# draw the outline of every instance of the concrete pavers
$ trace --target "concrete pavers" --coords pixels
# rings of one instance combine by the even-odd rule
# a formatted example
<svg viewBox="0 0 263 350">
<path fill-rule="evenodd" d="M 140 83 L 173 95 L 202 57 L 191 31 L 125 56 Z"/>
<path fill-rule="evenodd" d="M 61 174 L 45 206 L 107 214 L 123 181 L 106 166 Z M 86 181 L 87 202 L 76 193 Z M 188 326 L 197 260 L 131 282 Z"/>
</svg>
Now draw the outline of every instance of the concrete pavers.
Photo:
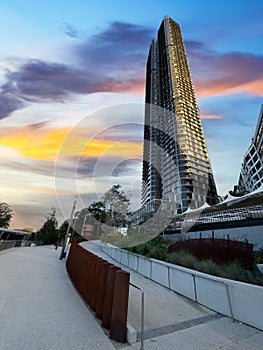
<svg viewBox="0 0 263 350">
<path fill-rule="evenodd" d="M 131 273 L 131 282 L 143 288 L 145 292 L 145 334 L 144 350 L 188 350 L 213 350 L 217 349 L 232 350 L 258 350 L 263 349 L 263 332 L 238 322 L 232 322 L 230 318 L 224 317 L 185 298 L 119 264 L 101 251 L 100 246 L 91 242 L 86 242 L 81 244 L 87 249 L 127 271 Z M 129 305 L 128 321 L 137 331 L 140 336 L 140 293 L 131 287 Z M 140 350 L 140 341 L 130 346 L 122 347 L 122 350 Z"/>
<path fill-rule="evenodd" d="M 69 279 L 65 269 L 65 261 L 59 261 L 59 251 L 49 246 L 43 247 L 17 248 L 0 255 L 0 350 L 7 350 L 77 350 L 98 349 L 107 350 L 114 349 L 114 347 L 76 292 Z"/>
<path fill-rule="evenodd" d="M 100 326 L 93 313 L 88 309 L 74 289 L 65 270 L 65 260 L 59 261 L 59 251 L 51 247 L 34 247 L 30 248 L 15 248 L 0 254 L 0 350 L 7 350 L 85 350 L 112 350 L 116 348 L 124 350 L 140 350 L 140 341 L 132 345 L 111 342 Z M 237 322 L 232 322 L 229 318 L 221 316 L 177 294 L 122 266 L 123 269 L 131 273 L 131 282 L 143 288 L 145 292 L 145 335 L 144 350 L 215 350 L 219 349 L 228 350 L 259 350 L 263 348 L 263 333 L 253 328 Z M 128 321 L 140 334 L 140 295 L 139 291 L 131 287 Z M 81 244 L 87 249 L 117 265 L 118 264 L 101 251 L 99 246 L 88 242 Z"/>
</svg>

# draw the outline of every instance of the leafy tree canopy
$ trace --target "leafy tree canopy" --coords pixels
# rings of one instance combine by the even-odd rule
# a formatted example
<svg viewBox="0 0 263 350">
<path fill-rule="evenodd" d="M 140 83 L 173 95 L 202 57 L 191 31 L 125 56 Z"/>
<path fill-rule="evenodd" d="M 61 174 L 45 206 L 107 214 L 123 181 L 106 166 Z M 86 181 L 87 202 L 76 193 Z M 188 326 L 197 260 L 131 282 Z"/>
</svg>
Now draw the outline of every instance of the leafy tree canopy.
<svg viewBox="0 0 263 350">
<path fill-rule="evenodd" d="M 56 218 L 56 209 L 52 208 L 45 218 L 45 221 L 42 227 L 37 231 L 36 236 L 36 240 L 43 241 L 43 244 L 53 244 L 57 241 L 58 235 L 57 229 L 58 223 L 58 222 Z"/>
<path fill-rule="evenodd" d="M 76 212 L 75 217 L 75 228 L 78 233 L 81 233 L 82 231 L 83 224 L 92 224 L 96 226 L 96 233 L 98 230 L 98 225 L 102 224 L 106 224 L 111 226 L 118 227 L 127 226 L 129 222 L 129 216 L 130 214 L 129 209 L 130 201 L 126 196 L 120 185 L 113 185 L 102 197 L 99 201 L 91 203 L 89 207 L 85 208 L 80 211 Z"/>
<path fill-rule="evenodd" d="M 65 220 L 60 226 L 58 229 L 58 240 L 60 240 L 65 239 L 67 231 L 68 231 L 69 220 Z M 69 233 L 73 235 L 73 236 L 76 235 L 75 225 L 76 223 L 76 219 L 73 219 L 71 226 L 69 230 Z"/>
<path fill-rule="evenodd" d="M 130 201 L 126 196 L 120 185 L 113 185 L 111 189 L 106 192 L 102 198 L 105 205 L 106 211 L 106 223 L 109 225 L 118 227 L 127 226 L 129 221 L 129 213 L 130 215 L 129 209 Z"/>
<path fill-rule="evenodd" d="M 10 222 L 12 218 L 13 214 L 13 212 L 11 208 L 7 203 L 1 202 L 0 203 L 0 227 L 4 228 L 8 228 L 10 226 Z"/>
</svg>

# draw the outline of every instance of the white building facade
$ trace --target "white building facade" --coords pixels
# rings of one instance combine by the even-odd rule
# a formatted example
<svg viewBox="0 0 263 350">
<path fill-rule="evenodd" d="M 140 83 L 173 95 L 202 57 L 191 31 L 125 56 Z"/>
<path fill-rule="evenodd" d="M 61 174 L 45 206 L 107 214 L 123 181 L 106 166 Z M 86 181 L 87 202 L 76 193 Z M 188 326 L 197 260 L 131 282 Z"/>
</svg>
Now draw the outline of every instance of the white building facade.
<svg viewBox="0 0 263 350">
<path fill-rule="evenodd" d="M 243 162 L 242 162 L 238 185 L 238 192 L 252 192 L 258 189 L 263 183 L 263 104 L 260 111 L 258 122 L 255 131 L 253 139 L 252 137 L 252 142 L 244 156 Z"/>
</svg>

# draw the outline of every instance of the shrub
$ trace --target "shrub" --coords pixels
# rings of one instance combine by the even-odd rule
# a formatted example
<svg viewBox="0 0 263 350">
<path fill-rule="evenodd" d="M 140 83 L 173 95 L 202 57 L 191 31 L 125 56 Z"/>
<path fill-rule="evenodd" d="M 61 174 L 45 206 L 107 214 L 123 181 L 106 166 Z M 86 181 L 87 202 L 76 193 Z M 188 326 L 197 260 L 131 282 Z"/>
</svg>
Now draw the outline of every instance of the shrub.
<svg viewBox="0 0 263 350">
<path fill-rule="evenodd" d="M 104 234 L 100 237 L 101 241 L 114 245 L 117 245 L 118 242 L 122 240 L 123 236 L 122 235 L 119 231 L 114 231 L 109 234 Z"/>
<path fill-rule="evenodd" d="M 212 275 L 218 276 L 219 274 L 219 265 L 218 265 L 210 259 L 206 259 L 208 260 L 200 260 L 195 263 L 195 269 L 201 272 Z"/>
<path fill-rule="evenodd" d="M 254 253 L 254 263 L 257 264 L 263 264 L 263 249 L 260 250 Z"/>
<path fill-rule="evenodd" d="M 167 254 L 166 261 L 170 263 L 179 265 L 192 269 L 196 268 L 195 267 L 196 262 L 197 264 L 198 259 L 191 254 L 185 251 L 175 251 L 177 252 L 172 252 Z"/>
<path fill-rule="evenodd" d="M 162 248 L 166 250 L 166 252 L 169 245 L 170 245 L 170 241 L 169 241 L 165 239 L 160 236 L 158 236 L 154 238 L 145 243 L 132 247 L 126 249 L 135 253 L 148 256 L 149 253 L 152 248 Z"/>
<path fill-rule="evenodd" d="M 239 261 L 234 261 L 226 265 L 225 266 L 225 270 L 226 278 L 228 278 L 234 280 L 242 281 L 244 278 L 244 273 L 245 269 L 237 262 Z"/>
<path fill-rule="evenodd" d="M 163 247 L 161 247 L 155 246 L 150 248 L 148 253 L 147 255 L 148 257 L 160 260 L 164 260 L 166 259 L 167 251 L 168 250 Z"/>
</svg>

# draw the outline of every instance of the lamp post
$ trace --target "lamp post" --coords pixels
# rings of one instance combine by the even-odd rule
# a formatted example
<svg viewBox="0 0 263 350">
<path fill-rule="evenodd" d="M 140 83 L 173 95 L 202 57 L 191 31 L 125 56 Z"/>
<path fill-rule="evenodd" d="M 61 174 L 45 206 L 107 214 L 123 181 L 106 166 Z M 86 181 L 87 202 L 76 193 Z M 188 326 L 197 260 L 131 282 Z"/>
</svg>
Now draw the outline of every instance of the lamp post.
<svg viewBox="0 0 263 350">
<path fill-rule="evenodd" d="M 65 237 L 65 238 L 61 251 L 60 255 L 59 260 L 61 260 L 65 257 L 65 253 L 67 250 L 68 245 L 70 240 L 70 228 L 74 213 L 76 205 L 76 200 L 74 200 L 73 207 L 72 209 L 70 218 L 67 230 Z"/>
</svg>

